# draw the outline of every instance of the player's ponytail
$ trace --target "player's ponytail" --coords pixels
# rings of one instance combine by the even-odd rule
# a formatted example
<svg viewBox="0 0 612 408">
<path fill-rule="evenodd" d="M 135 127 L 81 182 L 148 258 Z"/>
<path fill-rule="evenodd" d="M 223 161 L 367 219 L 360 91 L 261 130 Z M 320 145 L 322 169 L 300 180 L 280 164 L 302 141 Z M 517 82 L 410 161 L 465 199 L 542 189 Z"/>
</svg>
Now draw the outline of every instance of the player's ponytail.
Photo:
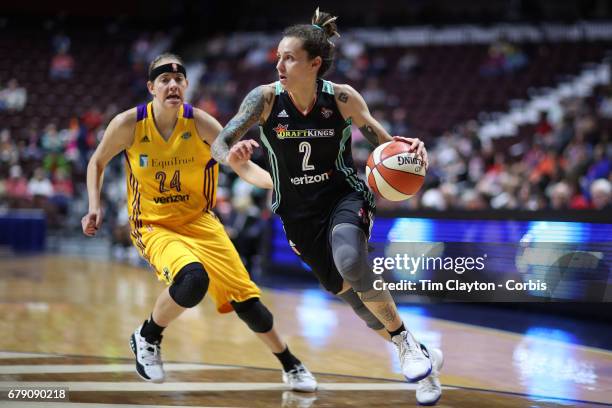
<svg viewBox="0 0 612 408">
<path fill-rule="evenodd" d="M 292 26 L 286 29 L 283 33 L 283 37 L 295 37 L 303 40 L 303 47 L 311 59 L 318 56 L 322 58 L 322 63 L 317 74 L 318 77 L 322 77 L 329 72 L 334 60 L 335 48 L 334 44 L 330 39 L 336 36 L 340 36 L 336 23 L 337 17 L 325 12 L 320 11 L 317 7 L 311 20 L 311 24 L 301 24 Z"/>
<path fill-rule="evenodd" d="M 337 26 L 336 21 L 338 17 L 325 12 L 321 12 L 317 6 L 317 8 L 311 19 L 313 27 L 321 29 L 324 31 L 328 38 L 332 38 L 335 36 L 341 37 L 337 30 Z"/>
</svg>

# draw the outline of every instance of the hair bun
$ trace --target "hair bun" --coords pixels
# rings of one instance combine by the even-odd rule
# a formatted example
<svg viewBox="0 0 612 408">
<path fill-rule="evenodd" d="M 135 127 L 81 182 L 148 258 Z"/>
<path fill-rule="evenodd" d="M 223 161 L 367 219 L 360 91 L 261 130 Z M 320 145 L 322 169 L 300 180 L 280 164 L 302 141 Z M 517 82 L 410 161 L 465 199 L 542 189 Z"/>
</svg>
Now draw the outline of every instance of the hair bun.
<svg viewBox="0 0 612 408">
<path fill-rule="evenodd" d="M 322 29 L 329 38 L 336 36 L 341 37 L 337 30 L 337 26 L 336 21 L 338 17 L 325 12 L 320 11 L 318 6 L 312 18 L 312 23 L 313 25 Z"/>
</svg>

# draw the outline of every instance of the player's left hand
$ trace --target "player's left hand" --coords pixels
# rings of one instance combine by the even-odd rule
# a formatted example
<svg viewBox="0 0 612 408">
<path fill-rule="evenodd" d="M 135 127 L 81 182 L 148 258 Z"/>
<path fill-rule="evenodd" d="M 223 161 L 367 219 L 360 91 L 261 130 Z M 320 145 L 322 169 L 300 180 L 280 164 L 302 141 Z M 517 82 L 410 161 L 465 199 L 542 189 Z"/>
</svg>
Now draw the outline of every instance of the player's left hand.
<svg viewBox="0 0 612 408">
<path fill-rule="evenodd" d="M 248 161 L 251 157 L 254 149 L 260 146 L 255 140 L 248 139 L 250 140 L 242 140 L 236 143 L 231 147 L 227 157 L 228 164 L 239 164 Z"/>
<path fill-rule="evenodd" d="M 393 136 L 393 141 L 400 141 L 405 143 L 410 144 L 409 150 L 413 152 L 420 156 L 423 161 L 426 171 L 428 168 L 428 158 L 427 151 L 424 144 L 420 139 L 416 138 L 410 138 L 399 136 Z"/>
</svg>

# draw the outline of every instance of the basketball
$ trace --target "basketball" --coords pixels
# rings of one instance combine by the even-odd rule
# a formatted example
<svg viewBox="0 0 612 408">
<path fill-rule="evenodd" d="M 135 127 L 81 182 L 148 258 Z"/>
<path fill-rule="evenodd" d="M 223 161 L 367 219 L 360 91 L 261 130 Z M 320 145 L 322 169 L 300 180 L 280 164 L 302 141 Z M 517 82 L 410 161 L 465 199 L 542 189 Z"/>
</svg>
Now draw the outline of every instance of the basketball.
<svg viewBox="0 0 612 408">
<path fill-rule="evenodd" d="M 366 176 L 369 187 L 377 194 L 386 199 L 392 201 L 402 201 L 410 198 L 420 189 L 424 182 L 426 171 L 421 158 L 417 157 L 416 153 L 409 152 L 410 145 L 404 142 L 398 141 L 391 141 L 380 145 L 371 153 L 368 159 L 366 167 Z"/>
</svg>

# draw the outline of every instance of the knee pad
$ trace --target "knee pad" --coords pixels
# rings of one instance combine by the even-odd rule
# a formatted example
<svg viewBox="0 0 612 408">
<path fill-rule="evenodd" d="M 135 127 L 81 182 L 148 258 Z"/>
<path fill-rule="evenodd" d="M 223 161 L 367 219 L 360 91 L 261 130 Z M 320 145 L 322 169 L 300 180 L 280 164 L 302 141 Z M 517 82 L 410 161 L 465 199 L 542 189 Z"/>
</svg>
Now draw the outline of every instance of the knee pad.
<svg viewBox="0 0 612 408">
<path fill-rule="evenodd" d="M 374 330 L 380 330 L 384 328 L 384 326 L 379 320 L 364 304 L 358 295 L 351 288 L 343 293 L 336 295 L 351 307 L 359 317 L 365 322 L 367 326 Z"/>
<path fill-rule="evenodd" d="M 231 302 L 231 303 L 239 318 L 244 321 L 251 330 L 257 333 L 265 333 L 271 330 L 273 326 L 273 317 L 270 311 L 260 302 L 259 298 L 251 298 L 243 302 Z"/>
<path fill-rule="evenodd" d="M 373 283 L 376 278 L 369 266 L 367 258 L 368 252 L 366 235 L 362 229 L 352 224 L 344 223 L 335 226 L 331 234 L 331 244 L 334 263 L 340 274 L 351 286 L 354 290 L 360 292 L 367 291 L 373 288 Z"/>
<path fill-rule="evenodd" d="M 183 267 L 178 273 L 169 289 L 170 295 L 175 302 L 182 307 L 187 308 L 191 308 L 197 305 L 204 297 L 207 291 L 209 283 L 209 278 L 201 263 L 194 262 Z"/>
</svg>

